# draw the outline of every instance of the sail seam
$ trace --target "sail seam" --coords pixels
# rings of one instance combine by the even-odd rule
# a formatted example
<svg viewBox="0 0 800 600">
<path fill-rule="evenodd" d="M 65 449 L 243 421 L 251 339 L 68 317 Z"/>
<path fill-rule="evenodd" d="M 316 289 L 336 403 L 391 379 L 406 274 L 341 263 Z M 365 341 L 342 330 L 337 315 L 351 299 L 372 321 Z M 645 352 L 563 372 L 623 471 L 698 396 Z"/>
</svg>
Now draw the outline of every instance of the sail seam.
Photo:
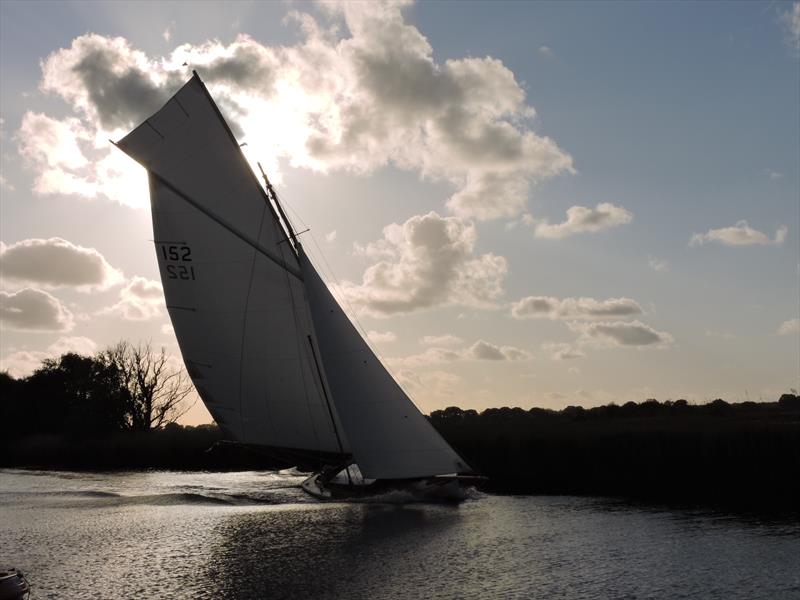
<svg viewBox="0 0 800 600">
<path fill-rule="evenodd" d="M 245 301 L 244 312 L 242 323 L 242 330 L 240 350 L 239 371 L 239 403 L 240 423 L 242 430 L 242 436 L 246 440 L 245 429 L 245 422 L 242 416 L 242 398 L 244 363 L 244 351 L 246 336 L 248 316 L 248 309 L 252 290 L 252 286 L 257 255 L 254 249 L 252 259 L 247 293 Z M 260 239 L 266 212 L 266 207 L 263 207 L 257 235 L 257 239 Z"/>
</svg>

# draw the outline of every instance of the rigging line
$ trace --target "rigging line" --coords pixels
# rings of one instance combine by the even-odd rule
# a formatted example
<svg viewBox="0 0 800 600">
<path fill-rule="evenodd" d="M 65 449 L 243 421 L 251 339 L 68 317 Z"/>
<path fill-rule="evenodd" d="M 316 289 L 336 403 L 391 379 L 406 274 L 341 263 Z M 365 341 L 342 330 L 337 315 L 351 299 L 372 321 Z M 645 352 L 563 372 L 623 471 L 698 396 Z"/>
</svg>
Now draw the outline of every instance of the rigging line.
<svg viewBox="0 0 800 600">
<path fill-rule="evenodd" d="M 292 315 L 296 333 L 294 337 L 300 370 L 300 374 L 303 387 L 305 402 L 312 431 L 317 444 L 320 444 L 320 437 L 318 434 L 309 399 L 309 394 L 303 362 L 303 356 L 307 358 L 307 354 L 301 352 L 299 336 L 301 328 L 300 329 L 292 283 L 287 273 L 285 273 L 287 285 L 292 306 Z M 281 257 L 285 260 L 284 251 L 283 246 L 280 246 Z M 281 226 L 277 221 L 273 221 L 273 225 L 276 229 Z M 295 251 L 291 251 L 293 255 Z"/>
<path fill-rule="evenodd" d="M 333 269 L 328 262 L 319 244 L 311 232 L 311 238 L 330 274 L 338 295 L 344 301 L 353 317 L 353 320 L 357 329 L 360 333 L 370 349 L 379 359 L 382 365 L 397 383 L 397 376 L 388 364 L 386 359 L 377 347 L 373 343 L 358 317 L 358 313 L 350 303 L 347 297 L 341 290 L 341 286 Z M 427 389 L 427 386 L 422 386 Z"/>
<path fill-rule="evenodd" d="M 388 364 L 386 359 L 382 353 L 374 346 L 365 329 L 358 318 L 359 314 L 350 303 L 346 295 L 342 293 L 340 284 L 333 269 L 328 262 L 313 232 L 309 230 L 309 234 L 316 249 L 329 274 L 338 296 L 344 301 L 353 317 L 357 329 L 365 340 L 368 346 L 378 357 L 384 367 L 400 386 L 398 378 L 396 374 Z M 303 227 L 309 227 L 299 214 L 284 197 L 284 203 Z M 428 386 L 421 382 L 423 389 L 429 391 L 433 391 Z"/>
<path fill-rule="evenodd" d="M 297 241 L 290 224 L 277 199 L 277 195 L 260 163 L 257 163 L 268 192 L 263 194 L 265 202 L 269 207 L 273 218 L 272 223 L 277 237 L 284 237 L 283 242 L 290 236 L 294 244 L 290 250 L 293 256 L 297 256 Z M 308 358 L 307 354 L 301 352 L 299 338 L 296 334 L 295 340 L 300 369 L 301 380 L 303 384 L 304 395 L 306 402 L 306 406 L 312 431 L 318 444 L 321 442 L 317 431 L 311 408 L 303 361 L 303 357 Z M 300 330 L 292 285 L 287 272 L 286 276 L 288 289 L 292 306 L 292 315 L 296 332 Z M 285 268 L 287 263 L 283 248 L 280 241 L 278 245 L 281 259 Z M 276 211 L 276 206 L 287 226 L 281 224 L 280 217 Z M 310 321 L 310 317 L 306 312 L 306 318 Z"/>
<path fill-rule="evenodd" d="M 378 348 L 373 343 L 366 332 L 358 317 L 359 313 L 352 306 L 344 293 L 341 292 L 341 287 L 333 269 L 329 264 L 318 242 L 312 232 L 310 236 L 328 270 L 329 271 L 338 294 L 346 304 L 355 322 L 355 326 L 361 334 L 367 345 L 379 359 L 385 370 L 390 374 L 397 384 L 410 399 L 411 396 L 405 389 L 398 379 L 398 375 L 389 364 L 386 358 Z M 420 387 L 427 392 L 433 392 L 433 389 L 420 378 Z"/>
<path fill-rule="evenodd" d="M 311 350 L 314 361 L 316 365 L 318 374 L 328 410 L 342 457 L 345 459 L 345 466 L 348 466 L 346 457 L 339 433 L 337 428 L 332 409 L 325 385 L 322 372 L 320 367 L 314 347 L 311 335 L 308 335 L 307 337 Z M 349 469 L 346 469 L 350 485 L 352 485 Z"/>
<path fill-rule="evenodd" d="M 341 293 L 341 286 L 336 276 L 335 272 L 328 262 L 313 232 L 311 230 L 309 234 L 313 243 L 316 248 L 321 259 L 327 269 L 338 296 L 344 301 L 353 317 L 353 319 L 356 328 L 360 333 L 368 346 L 379 359 L 382 365 L 409 398 L 410 396 L 398 380 L 398 376 L 393 370 L 382 353 L 374 346 L 359 319 L 359 314 L 350 303 L 345 294 Z M 307 223 L 284 197 L 284 203 L 303 227 L 308 227 Z M 420 379 L 420 385 L 422 389 L 428 392 L 433 392 L 432 388 Z"/>
</svg>

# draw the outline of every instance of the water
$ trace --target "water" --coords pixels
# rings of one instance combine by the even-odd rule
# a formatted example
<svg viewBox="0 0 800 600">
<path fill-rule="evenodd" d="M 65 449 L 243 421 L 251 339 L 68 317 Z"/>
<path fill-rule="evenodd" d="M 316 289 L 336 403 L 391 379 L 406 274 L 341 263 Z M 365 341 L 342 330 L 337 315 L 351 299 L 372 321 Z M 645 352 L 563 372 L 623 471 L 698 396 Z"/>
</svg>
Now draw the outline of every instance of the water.
<svg viewBox="0 0 800 600">
<path fill-rule="evenodd" d="M 15 566 L 25 571 L 33 587 L 33 598 L 216 598 L 399 598 L 800 598 L 800 522 L 748 519 L 714 512 L 649 509 L 609 500 L 569 497 L 503 497 L 478 494 L 459 506 L 405 503 L 406 498 L 391 495 L 356 504 L 316 502 L 298 488 L 304 476 L 294 471 L 230 473 L 78 473 L 0 470 L 0 567 Z"/>
</svg>

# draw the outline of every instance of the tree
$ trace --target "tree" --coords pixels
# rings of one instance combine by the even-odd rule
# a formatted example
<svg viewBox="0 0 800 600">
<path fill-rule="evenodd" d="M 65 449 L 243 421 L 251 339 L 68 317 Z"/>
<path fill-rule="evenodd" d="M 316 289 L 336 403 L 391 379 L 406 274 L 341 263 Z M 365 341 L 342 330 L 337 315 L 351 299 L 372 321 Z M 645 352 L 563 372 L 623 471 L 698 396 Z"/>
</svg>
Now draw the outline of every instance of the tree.
<svg viewBox="0 0 800 600">
<path fill-rule="evenodd" d="M 171 367 L 170 360 L 163 347 L 157 352 L 152 348 L 150 343 L 134 345 L 123 341 L 103 352 L 100 356 L 104 363 L 117 369 L 127 393 L 126 419 L 125 428 L 135 431 L 159 428 L 175 421 L 192 407 L 184 401 L 193 390 L 193 387 L 185 371 Z"/>
<path fill-rule="evenodd" d="M 120 429 L 124 426 L 127 401 L 127 390 L 122 386 L 119 374 L 113 365 L 109 365 L 95 358 L 66 353 L 59 357 L 45 359 L 34 373 L 22 380 L 15 380 L 7 375 L 1 380 L 4 397 L 3 418 L 12 424 L 9 433 L 21 434 L 32 431 L 51 433 L 63 433 L 83 435 L 100 433 Z"/>
</svg>

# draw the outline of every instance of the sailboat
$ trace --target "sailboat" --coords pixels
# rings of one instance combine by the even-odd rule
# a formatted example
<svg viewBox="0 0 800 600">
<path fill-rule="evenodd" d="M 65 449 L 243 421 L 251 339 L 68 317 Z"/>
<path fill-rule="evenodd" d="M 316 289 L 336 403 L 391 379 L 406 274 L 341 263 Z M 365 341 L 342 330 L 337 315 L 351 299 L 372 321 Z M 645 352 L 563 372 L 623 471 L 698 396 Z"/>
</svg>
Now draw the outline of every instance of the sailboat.
<svg viewBox="0 0 800 600">
<path fill-rule="evenodd" d="M 155 248 L 167 307 L 187 372 L 208 411 L 229 440 L 269 452 L 315 473 L 301 484 L 305 491 L 321 499 L 344 498 L 399 488 L 427 496 L 457 497 L 463 494 L 463 480 L 472 469 L 431 425 L 369 347 L 330 292 L 309 259 L 266 174 L 263 188 L 230 128 L 197 72 L 166 104 L 115 145 L 147 169 Z"/>
</svg>

